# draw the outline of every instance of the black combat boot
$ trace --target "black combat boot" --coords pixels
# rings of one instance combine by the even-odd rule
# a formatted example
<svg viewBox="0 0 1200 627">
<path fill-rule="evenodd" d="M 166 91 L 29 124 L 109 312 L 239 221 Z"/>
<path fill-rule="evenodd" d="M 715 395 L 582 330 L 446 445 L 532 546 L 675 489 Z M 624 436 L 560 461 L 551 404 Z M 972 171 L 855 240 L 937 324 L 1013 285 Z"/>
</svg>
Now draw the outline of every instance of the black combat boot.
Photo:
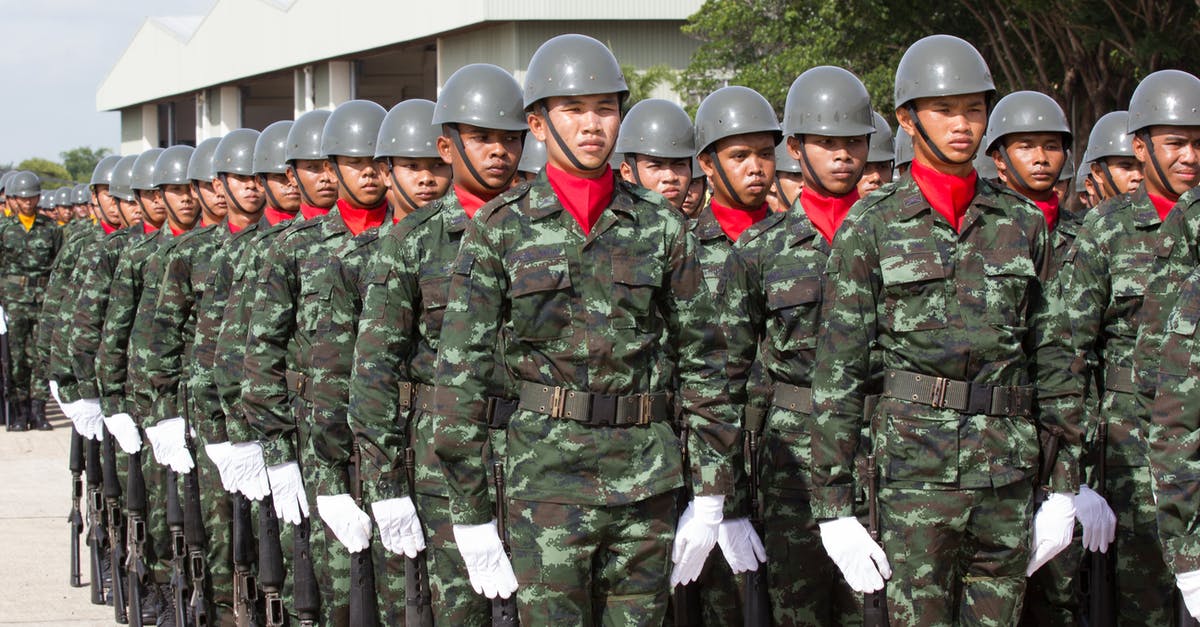
<svg viewBox="0 0 1200 627">
<path fill-rule="evenodd" d="M 45 401 L 41 400 L 31 400 L 30 403 L 30 420 L 38 430 L 47 431 L 54 429 L 46 417 L 45 410 Z"/>
<path fill-rule="evenodd" d="M 12 426 L 12 431 L 24 431 L 28 430 L 28 403 L 23 401 L 17 401 L 12 403 L 10 410 L 11 414 Z"/>
</svg>

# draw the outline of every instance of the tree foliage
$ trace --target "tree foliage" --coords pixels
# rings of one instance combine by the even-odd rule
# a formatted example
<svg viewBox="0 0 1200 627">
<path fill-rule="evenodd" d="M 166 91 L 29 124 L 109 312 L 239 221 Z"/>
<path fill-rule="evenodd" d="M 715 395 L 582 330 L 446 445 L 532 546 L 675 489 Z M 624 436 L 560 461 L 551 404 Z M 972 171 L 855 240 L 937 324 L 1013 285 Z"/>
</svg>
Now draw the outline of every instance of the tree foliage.
<svg viewBox="0 0 1200 627">
<path fill-rule="evenodd" d="M 67 169 L 61 164 L 42 158 L 35 157 L 26 159 L 16 166 L 17 170 L 27 170 L 35 173 L 41 178 L 43 187 L 56 187 L 71 183 L 74 181 Z"/>
<path fill-rule="evenodd" d="M 94 149 L 90 147 L 83 146 L 64 151 L 59 154 L 63 165 L 69 173 L 72 180 L 79 182 L 85 182 L 89 181 L 93 171 L 101 159 L 110 154 L 110 149 L 104 148 Z"/>
<path fill-rule="evenodd" d="M 668 66 L 660 64 L 639 71 L 633 65 L 626 65 L 620 66 L 630 92 L 623 105 L 626 111 L 639 101 L 652 97 L 654 90 L 660 85 L 671 82 L 675 79 L 674 73 Z"/>
</svg>

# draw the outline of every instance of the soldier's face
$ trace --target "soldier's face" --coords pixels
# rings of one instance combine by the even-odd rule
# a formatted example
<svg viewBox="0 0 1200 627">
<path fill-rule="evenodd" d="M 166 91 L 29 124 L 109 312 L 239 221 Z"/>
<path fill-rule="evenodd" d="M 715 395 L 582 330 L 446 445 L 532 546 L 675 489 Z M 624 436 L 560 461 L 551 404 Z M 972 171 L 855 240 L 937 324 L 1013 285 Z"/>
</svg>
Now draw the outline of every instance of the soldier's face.
<svg viewBox="0 0 1200 627">
<path fill-rule="evenodd" d="M 1150 192 L 1173 199 L 1186 190 L 1196 186 L 1200 181 L 1200 127 L 1182 126 L 1153 126 L 1148 129 L 1148 134 L 1153 146 L 1153 153 L 1166 180 L 1161 180 L 1159 172 L 1150 163 L 1151 148 L 1141 133 L 1135 134 L 1132 143 L 1135 155 L 1142 164 L 1145 175 L 1145 181 Z"/>
<path fill-rule="evenodd" d="M 343 198 L 352 204 L 362 203 L 364 209 L 376 206 L 383 202 L 387 190 L 382 174 L 382 170 L 373 157 L 354 157 L 338 156 L 332 164 L 337 170 L 340 175 L 339 186 L 339 197 Z"/>
<path fill-rule="evenodd" d="M 969 172 L 972 167 L 972 162 L 987 125 L 987 108 L 984 93 L 915 99 L 914 103 L 917 115 L 927 134 L 949 162 L 943 161 L 919 134 L 908 107 L 900 107 L 895 111 L 900 124 L 913 140 L 915 158 L 936 169 L 956 174 Z"/>
<path fill-rule="evenodd" d="M 1097 196 L 1096 205 L 1100 201 L 1114 196 L 1135 191 L 1141 184 L 1144 178 L 1142 164 L 1137 159 L 1130 157 L 1108 157 L 1090 164 L 1092 174 L 1087 184 L 1089 189 Z M 1106 166 L 1116 188 L 1114 189 L 1103 173 Z"/>
<path fill-rule="evenodd" d="M 254 214 L 260 212 L 265 202 L 261 185 L 257 176 L 228 173 L 224 175 L 223 184 L 221 188 L 225 192 L 227 208 L 231 211 L 237 211 L 244 214 Z"/>
<path fill-rule="evenodd" d="M 704 199 L 704 195 L 707 190 L 707 178 L 703 176 L 692 179 L 691 180 L 681 208 L 685 215 L 693 218 L 699 213 Z"/>
<path fill-rule="evenodd" d="M 1002 178 L 1011 189 L 1028 198 L 1040 201 L 1045 201 L 1055 194 L 1054 188 L 1066 160 L 1066 148 L 1060 133 L 1013 133 L 1004 138 L 999 149 L 994 151 L 992 155 L 996 167 Z M 1005 163 L 1001 150 L 1006 152 L 1009 163 Z M 1010 172 L 1009 164 L 1014 172 Z"/>
<path fill-rule="evenodd" d="M 302 159 L 294 161 L 288 169 L 287 174 L 293 185 L 297 186 L 316 207 L 327 209 L 332 207 L 337 202 L 337 180 L 332 168 L 327 160 L 313 160 Z"/>
<path fill-rule="evenodd" d="M 108 185 L 97 185 L 93 187 L 92 194 L 93 201 L 99 208 L 101 218 L 110 226 L 119 226 L 124 224 L 117 200 L 110 194 Z"/>
<path fill-rule="evenodd" d="M 302 202 L 302 197 L 298 188 L 286 174 L 273 173 L 262 175 L 261 186 L 271 193 L 265 197 L 269 201 L 272 195 L 279 204 L 278 209 L 290 213 L 298 212 Z"/>
<path fill-rule="evenodd" d="M 55 213 L 57 221 L 65 223 L 70 221 L 73 217 L 72 206 L 60 205 L 55 208 Z"/>
<path fill-rule="evenodd" d="M 156 227 L 160 227 L 166 221 L 167 213 L 165 204 L 162 201 L 162 194 L 157 190 L 135 190 L 142 213 L 143 219 Z"/>
<path fill-rule="evenodd" d="M 80 204 L 72 206 L 72 211 L 76 219 L 87 219 L 92 213 L 92 207 L 88 204 Z"/>
<path fill-rule="evenodd" d="M 16 210 L 19 214 L 27 217 L 36 215 L 38 209 L 37 205 L 39 197 L 31 197 L 27 198 L 14 196 L 9 198 Z"/>
<path fill-rule="evenodd" d="M 804 173 L 806 185 L 812 185 L 816 190 L 820 185 L 834 195 L 843 196 L 855 190 L 862 173 L 869 147 L 868 136 L 846 137 L 834 137 L 817 135 L 789 136 L 787 142 L 788 150 L 792 157 L 801 163 L 808 163 L 811 168 L 811 173 L 806 167 Z M 807 180 L 815 175 L 817 181 Z"/>
<path fill-rule="evenodd" d="M 223 192 L 210 181 L 200 182 L 196 181 L 193 190 L 198 200 L 202 201 L 201 209 L 205 214 L 208 222 L 213 223 L 219 222 L 224 219 L 228 211 L 228 206 Z"/>
<path fill-rule="evenodd" d="M 702 152 L 697 159 L 713 186 L 714 199 L 721 204 L 733 208 L 745 210 L 756 210 L 764 204 L 775 174 L 775 136 L 770 133 L 752 133 L 724 138 L 715 143 L 716 157 L 732 189 L 726 187 L 726 183 L 718 173 L 709 151 Z"/>
<path fill-rule="evenodd" d="M 445 126 L 443 135 L 438 138 L 437 147 L 443 161 L 451 166 L 454 181 L 472 193 L 487 198 L 494 196 L 500 188 L 507 186 L 512 179 L 523 150 L 523 139 L 521 131 L 508 131 L 482 128 L 464 124 L 457 124 L 458 133 L 463 146 L 463 154 L 460 155 L 449 134 L 450 128 Z M 464 158 L 468 160 L 486 186 L 476 181 Z"/>
<path fill-rule="evenodd" d="M 128 201 L 117 199 L 118 210 L 125 220 L 127 224 L 132 225 L 142 222 L 142 215 L 139 205 L 134 201 Z"/>
<path fill-rule="evenodd" d="M 892 161 L 884 161 L 880 162 L 869 162 L 865 165 L 862 177 L 859 182 L 858 189 L 860 196 L 864 196 L 888 183 L 892 182 L 894 169 Z"/>
<path fill-rule="evenodd" d="M 691 171 L 691 157 L 673 159 L 639 154 L 633 157 L 638 177 L 634 177 L 634 170 L 627 160 L 622 161 L 620 168 L 622 178 L 628 182 L 635 184 L 639 181 L 642 186 L 663 196 L 676 208 L 682 207 L 686 193 L 686 186 L 690 183 Z"/>
<path fill-rule="evenodd" d="M 420 158 L 392 157 L 389 164 L 383 164 L 389 171 L 388 183 L 389 187 L 397 185 L 405 194 L 396 193 L 393 199 L 393 205 L 410 212 L 443 196 L 449 188 L 453 170 L 442 158 Z M 403 196 L 406 196 L 416 203 L 416 206 L 410 206 Z"/>
<path fill-rule="evenodd" d="M 620 102 L 616 93 L 595 95 L 556 97 L 546 99 L 546 118 L 539 113 L 529 113 L 528 118 L 531 133 L 546 145 L 548 162 L 567 173 L 582 177 L 595 177 L 595 173 L 608 159 L 616 140 L 620 125 Z M 550 134 L 548 124 L 552 124 L 563 141 L 565 147 L 585 169 L 575 166 L 564 150 Z"/>
<path fill-rule="evenodd" d="M 164 202 L 168 210 L 167 219 L 175 229 L 189 229 L 195 224 L 199 214 L 199 208 L 190 185 L 181 184 L 179 185 L 166 185 L 161 188 Z"/>
</svg>

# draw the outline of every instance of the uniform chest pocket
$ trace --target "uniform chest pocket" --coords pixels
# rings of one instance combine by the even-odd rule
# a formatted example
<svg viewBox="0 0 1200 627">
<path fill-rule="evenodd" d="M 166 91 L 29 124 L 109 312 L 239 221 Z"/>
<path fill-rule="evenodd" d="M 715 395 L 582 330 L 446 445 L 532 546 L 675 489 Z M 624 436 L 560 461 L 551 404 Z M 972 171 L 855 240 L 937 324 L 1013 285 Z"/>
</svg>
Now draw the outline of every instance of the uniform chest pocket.
<svg viewBox="0 0 1200 627">
<path fill-rule="evenodd" d="M 644 258 L 614 255 L 612 259 L 613 281 L 614 285 L 612 295 L 610 318 L 613 328 L 646 328 L 655 292 L 662 284 L 662 269 L 654 262 Z"/>
<path fill-rule="evenodd" d="M 884 318 L 888 326 L 896 332 L 905 332 L 945 328 L 947 315 L 945 289 L 945 273 L 937 251 L 925 251 L 881 258 L 880 267 L 884 296 Z"/>
<path fill-rule="evenodd" d="M 1128 269 L 1112 272 L 1112 295 L 1115 300 L 1143 299 L 1147 293 L 1151 274 L 1148 270 L 1150 266 L 1141 263 L 1142 259 L 1138 258 L 1127 265 Z"/>
<path fill-rule="evenodd" d="M 797 350 L 815 348 L 822 298 L 822 284 L 821 277 L 817 275 L 806 275 L 771 280 L 766 287 L 766 302 L 773 323 L 776 327 L 773 332 L 775 344 L 785 350 Z"/>
<path fill-rule="evenodd" d="M 1181 376 L 1192 374 L 1191 358 L 1197 325 L 1200 320 L 1200 307 L 1190 306 L 1180 306 L 1173 311 L 1168 318 L 1164 331 L 1163 345 L 1160 354 L 1160 368 L 1164 373 Z"/>
<path fill-rule="evenodd" d="M 1030 298 L 1037 280 L 1034 264 L 1027 250 L 1016 248 L 1005 248 L 985 251 L 982 255 L 982 268 L 985 279 L 981 287 L 983 291 L 978 301 L 983 309 L 980 313 L 990 322 L 1010 326 L 1026 326 Z"/>
<path fill-rule="evenodd" d="M 516 266 L 511 272 L 508 294 L 511 305 L 511 315 L 513 331 L 517 338 L 529 341 L 542 341 L 560 338 L 570 334 L 571 313 L 571 281 L 567 259 L 561 255 L 543 260 L 535 261 Z"/>
<path fill-rule="evenodd" d="M 423 312 L 422 321 L 425 337 L 437 339 L 440 335 L 440 331 L 448 302 L 451 277 L 447 276 L 430 276 L 419 280 L 419 288 L 421 296 Z"/>
</svg>

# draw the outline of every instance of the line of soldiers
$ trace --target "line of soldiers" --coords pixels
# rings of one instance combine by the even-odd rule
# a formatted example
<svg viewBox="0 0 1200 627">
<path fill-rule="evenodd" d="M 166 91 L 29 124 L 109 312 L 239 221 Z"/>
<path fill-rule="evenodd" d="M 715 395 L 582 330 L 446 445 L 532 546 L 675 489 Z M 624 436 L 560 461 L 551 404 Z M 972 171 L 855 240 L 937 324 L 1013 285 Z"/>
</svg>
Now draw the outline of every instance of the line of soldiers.
<svg viewBox="0 0 1200 627">
<path fill-rule="evenodd" d="M 966 40 L 938 34 L 912 44 L 895 72 L 896 138 L 857 77 L 840 67 L 814 67 L 794 79 L 780 121 L 765 98 L 747 87 L 723 87 L 702 100 L 694 121 L 676 104 L 646 99 L 620 115 L 628 87 L 613 54 L 596 39 L 566 34 L 546 41 L 531 58 L 523 87 L 501 67 L 470 64 L 449 77 L 436 102 L 409 99 L 390 110 L 360 99 L 267 127 L 100 162 L 90 183 L 101 226 L 66 239 L 50 280 L 5 283 L 4 302 L 15 330 L 24 298 L 40 304 L 48 353 L 25 396 L 47 387 L 74 425 L 75 522 L 85 493 L 94 603 L 113 603 L 118 622 L 167 624 L 730 625 L 1170 624 L 1200 613 L 1200 546 L 1194 529 L 1200 420 L 1194 334 L 1199 313 L 1200 78 L 1170 69 L 1148 75 L 1128 106 L 1096 123 L 1077 176 L 1067 169 L 1072 132 L 1053 98 L 1025 90 L 998 99 L 986 61 Z M 4 185 L 17 216 L 0 229 L 7 264 L 10 236 L 29 235 L 30 190 L 11 178 Z M 1083 211 L 1065 204 L 1071 183 Z"/>
</svg>

